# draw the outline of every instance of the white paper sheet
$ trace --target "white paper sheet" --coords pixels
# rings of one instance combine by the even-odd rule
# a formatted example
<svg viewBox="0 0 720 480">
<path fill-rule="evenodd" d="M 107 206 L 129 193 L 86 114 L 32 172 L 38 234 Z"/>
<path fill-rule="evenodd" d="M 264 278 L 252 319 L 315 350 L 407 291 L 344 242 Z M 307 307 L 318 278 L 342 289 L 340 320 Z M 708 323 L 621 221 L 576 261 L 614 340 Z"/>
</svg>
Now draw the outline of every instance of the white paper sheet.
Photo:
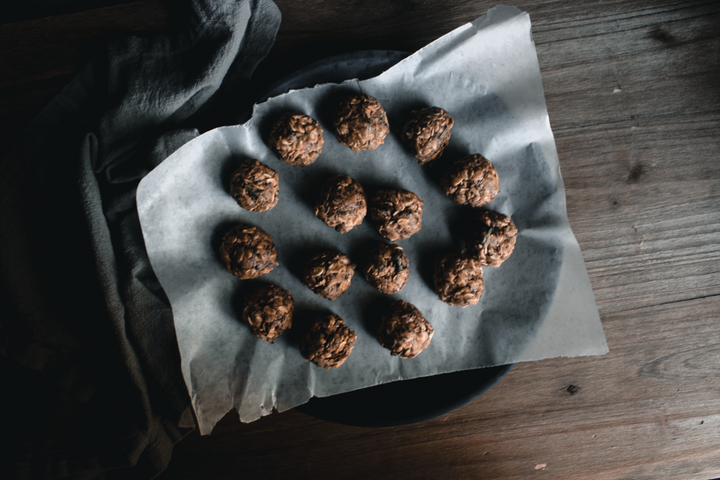
<svg viewBox="0 0 720 480">
<path fill-rule="evenodd" d="M 252 119 L 244 125 L 216 128 L 185 145 L 145 178 L 138 189 L 138 209 L 150 261 L 172 305 L 184 374 L 203 435 L 232 408 L 237 409 L 243 422 L 251 422 L 274 410 L 283 411 L 306 402 L 313 396 L 327 396 L 392 381 L 461 370 L 565 356 L 598 355 L 608 351 L 581 252 L 568 224 L 559 164 L 545 104 L 539 68 L 528 15 L 512 7 L 495 7 L 485 16 L 446 35 L 371 80 L 321 85 L 275 97 L 256 107 Z M 345 173 L 361 183 L 367 192 L 388 186 L 416 192 L 425 202 L 422 231 L 398 244 L 404 248 L 411 262 L 411 279 L 400 293 L 390 296 L 377 293 L 357 271 L 350 289 L 335 302 L 318 297 L 300 283 L 297 275 L 306 259 L 321 246 L 342 251 L 359 264 L 372 243 L 382 239 L 367 221 L 347 234 L 338 233 L 313 216 L 312 206 L 322 183 L 334 173 Z M 474 153 L 481 153 L 495 165 L 500 179 L 500 193 L 487 208 L 511 215 L 520 232 L 514 254 L 500 267 L 483 269 L 486 287 L 479 304 L 467 308 L 451 307 L 437 299 L 431 279 L 435 259 L 443 253 L 464 248 L 460 232 L 472 209 L 455 204 L 441 192 L 438 177 L 452 160 Z M 258 281 L 278 285 L 292 292 L 296 308 L 293 327 L 271 344 L 254 337 L 238 318 L 243 290 L 250 284 L 233 277 L 218 260 L 217 247 L 224 232 L 237 221 L 257 225 L 269 233 L 277 245 L 280 265 Z M 376 96 L 388 112 L 392 133 L 376 151 L 354 152 L 335 141 L 330 120 L 339 99 L 352 90 Z M 413 360 L 394 358 L 374 340 L 382 309 L 398 298 L 416 305 L 437 331 L 429 348 Z M 319 120 L 325 131 L 325 149 L 316 163 L 306 168 L 285 165 L 274 156 L 264 141 L 274 120 L 284 111 L 299 111 Z M 298 347 L 309 313 L 330 312 L 340 315 L 359 336 L 353 353 L 342 367 L 327 371 L 301 358 Z M 456 120 L 445 156 L 421 167 L 399 142 L 397 133 L 412 108 L 441 106 Z M 226 191 L 230 173 L 247 157 L 256 158 L 280 173 L 280 200 L 275 209 L 258 214 L 242 210 Z"/>
</svg>

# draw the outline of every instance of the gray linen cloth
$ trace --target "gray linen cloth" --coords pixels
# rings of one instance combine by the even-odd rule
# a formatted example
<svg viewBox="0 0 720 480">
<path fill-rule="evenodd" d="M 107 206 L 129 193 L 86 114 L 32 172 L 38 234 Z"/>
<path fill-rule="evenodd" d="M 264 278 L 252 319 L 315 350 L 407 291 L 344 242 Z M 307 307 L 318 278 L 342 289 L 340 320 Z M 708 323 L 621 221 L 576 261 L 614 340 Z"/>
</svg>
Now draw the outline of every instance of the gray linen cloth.
<svg viewBox="0 0 720 480">
<path fill-rule="evenodd" d="M 3 415 L 1 469 L 3 478 L 141 479 L 156 476 L 169 464 L 173 445 L 195 426 L 183 378 L 170 306 L 147 260 L 134 202 L 138 181 L 173 151 L 205 129 L 236 120 L 251 73 L 272 46 L 280 21 L 280 13 L 270 0 L 199 0 L 174 3 L 176 26 L 168 36 L 134 37 L 110 44 L 103 56 L 86 67 L 36 118 L 0 163 L 0 370 L 3 379 L 0 406 Z"/>
</svg>

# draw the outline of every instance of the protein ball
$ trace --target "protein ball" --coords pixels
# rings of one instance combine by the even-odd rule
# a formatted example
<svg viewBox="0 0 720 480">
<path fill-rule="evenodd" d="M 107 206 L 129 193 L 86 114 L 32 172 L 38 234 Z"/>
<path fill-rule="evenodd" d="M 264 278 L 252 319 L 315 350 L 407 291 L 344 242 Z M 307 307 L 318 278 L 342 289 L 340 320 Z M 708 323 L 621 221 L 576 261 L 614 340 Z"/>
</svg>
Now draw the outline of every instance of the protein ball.
<svg viewBox="0 0 720 480">
<path fill-rule="evenodd" d="M 316 317 L 310 327 L 309 331 L 302 340 L 300 351 L 304 358 L 325 369 L 336 368 L 342 365 L 352 352 L 357 336 L 355 332 L 348 328 L 342 318 L 333 314 L 328 314 Z"/>
<path fill-rule="evenodd" d="M 441 184 L 446 194 L 456 203 L 479 207 L 493 201 L 499 191 L 499 177 L 494 167 L 483 155 L 476 154 L 465 157 L 455 162 L 441 180 Z"/>
<path fill-rule="evenodd" d="M 413 155 L 421 165 L 435 159 L 440 156 L 450 140 L 452 128 L 454 121 L 445 110 L 437 107 L 429 107 L 411 112 L 411 118 L 404 126 L 401 133 L 401 139 L 411 151 Z"/>
<path fill-rule="evenodd" d="M 367 205 L 363 188 L 360 184 L 349 177 L 344 175 L 336 175 L 326 182 L 315 205 L 314 212 L 317 217 L 340 233 L 345 233 L 355 228 L 361 224 L 367 212 Z"/>
<path fill-rule="evenodd" d="M 248 159 L 231 175 L 230 190 L 230 194 L 238 203 L 242 208 L 254 212 L 261 212 L 269 210 L 277 205 L 279 197 L 279 176 L 277 172 L 258 161 L 253 159 Z"/>
<path fill-rule="evenodd" d="M 484 286 L 482 267 L 479 260 L 463 252 L 459 254 L 448 254 L 437 261 L 435 266 L 434 279 L 435 288 L 440 300 L 452 306 L 459 306 L 464 307 L 476 304 L 480 299 Z"/>
<path fill-rule="evenodd" d="M 276 247 L 270 236 L 263 230 L 257 227 L 243 224 L 235 225 L 224 237 L 219 250 L 222 261 L 231 273 L 241 279 L 254 279 L 269 273 L 278 264 Z"/>
<path fill-rule="evenodd" d="M 371 251 L 368 262 L 364 270 L 365 277 L 370 284 L 382 293 L 389 294 L 393 294 L 399 292 L 404 287 L 410 277 L 409 260 L 403 249 L 396 245 L 388 245 L 384 243 L 378 243 L 375 248 Z"/>
<path fill-rule="evenodd" d="M 340 105 L 335 115 L 333 122 L 336 138 L 340 143 L 349 147 L 354 151 L 373 150 L 382 144 L 389 131 L 389 126 L 386 112 L 377 100 L 373 96 L 357 94 L 346 98 Z"/>
<path fill-rule="evenodd" d="M 271 343 L 287 329 L 291 328 L 294 304 L 291 294 L 286 290 L 274 285 L 264 285 L 253 290 L 246 296 L 245 303 L 242 313 L 242 317 L 248 324 L 252 333 L 259 338 Z"/>
<path fill-rule="evenodd" d="M 515 246 L 518 231 L 511 218 L 501 213 L 492 211 L 483 211 L 478 216 L 475 222 L 477 226 L 466 246 L 468 253 L 479 260 L 481 265 L 497 267 L 503 263 L 513 252 Z"/>
<path fill-rule="evenodd" d="M 324 143 L 324 137 L 322 129 L 317 121 L 306 115 L 293 113 L 284 113 L 272 127 L 269 137 L 269 145 L 271 149 L 281 161 L 291 165 L 306 166 L 315 162 L 322 151 Z"/>
<path fill-rule="evenodd" d="M 372 197 L 370 203 L 370 218 L 378 232 L 384 237 L 391 241 L 396 241 L 407 238 L 420 231 L 422 224 L 423 201 L 415 194 L 406 190 L 394 189 L 377 191 Z"/>
<path fill-rule="evenodd" d="M 415 357 L 428 347 L 434 334 L 434 329 L 417 308 L 411 304 L 401 300 L 393 303 L 388 311 L 383 315 L 381 324 L 376 335 L 378 342 L 385 348 L 390 350 L 391 355 L 409 359 Z"/>
<path fill-rule="evenodd" d="M 335 300 L 341 296 L 350 286 L 354 271 L 355 265 L 351 263 L 349 258 L 345 255 L 339 252 L 328 251 L 313 256 L 308 262 L 303 270 L 301 279 L 302 283 L 318 295 L 329 300 Z"/>
</svg>

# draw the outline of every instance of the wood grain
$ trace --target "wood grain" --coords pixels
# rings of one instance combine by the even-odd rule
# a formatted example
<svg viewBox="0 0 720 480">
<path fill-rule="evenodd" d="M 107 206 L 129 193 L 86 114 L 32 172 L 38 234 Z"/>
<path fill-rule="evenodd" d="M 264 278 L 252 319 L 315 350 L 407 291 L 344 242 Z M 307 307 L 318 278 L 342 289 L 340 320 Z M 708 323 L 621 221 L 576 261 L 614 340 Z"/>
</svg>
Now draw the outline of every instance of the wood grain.
<svg viewBox="0 0 720 480">
<path fill-rule="evenodd" d="M 421 424 L 383 429 L 350 427 L 326 423 L 290 410 L 243 426 L 231 412 L 207 438 L 194 433 L 177 445 L 172 463 L 161 479 L 310 478 L 626 479 L 711 479 L 720 475 L 720 189 L 720 3 L 712 1 L 581 0 L 574 2 L 527 0 L 513 3 L 531 15 L 550 120 L 554 130 L 567 196 L 568 217 L 583 252 L 610 349 L 607 356 L 549 360 L 518 365 L 503 381 L 477 400 L 449 414 Z M 471 1 L 281 0 L 283 23 L 273 50 L 256 74 L 260 86 L 321 57 L 361 49 L 415 50 L 465 22 L 475 19 L 496 3 Z M 95 43 L 109 31 L 118 33 L 163 31 L 171 23 L 167 3 L 146 0 L 123 6 L 0 26 L 0 63 L 0 123 L 4 142 L 23 126 L 89 57 Z"/>
</svg>

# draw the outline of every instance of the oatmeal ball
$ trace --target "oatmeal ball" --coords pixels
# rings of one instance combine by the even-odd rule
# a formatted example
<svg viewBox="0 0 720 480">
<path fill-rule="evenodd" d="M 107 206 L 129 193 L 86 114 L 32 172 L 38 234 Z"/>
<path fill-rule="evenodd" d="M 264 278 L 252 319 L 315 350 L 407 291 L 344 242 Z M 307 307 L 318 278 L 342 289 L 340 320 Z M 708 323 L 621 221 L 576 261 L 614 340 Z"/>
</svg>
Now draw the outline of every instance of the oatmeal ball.
<svg viewBox="0 0 720 480">
<path fill-rule="evenodd" d="M 294 304 L 291 294 L 286 290 L 274 285 L 264 285 L 253 290 L 246 296 L 245 303 L 242 313 L 242 317 L 248 324 L 252 333 L 259 338 L 273 343 L 276 338 L 292 326 L 292 319 Z"/>
<path fill-rule="evenodd" d="M 371 253 L 367 264 L 364 270 L 365 277 L 370 284 L 382 293 L 389 294 L 393 294 L 398 292 L 404 287 L 410 276 L 409 264 L 409 260 L 403 249 L 396 245 L 388 245 L 384 243 L 378 243 Z"/>
<path fill-rule="evenodd" d="M 441 184 L 446 194 L 456 203 L 469 205 L 473 207 L 479 207 L 493 201 L 499 191 L 499 180 L 496 170 L 490 162 L 478 153 L 464 157 L 453 164 L 450 170 L 441 180 Z"/>
<path fill-rule="evenodd" d="M 231 273 L 242 279 L 253 279 L 264 275 L 273 270 L 274 266 L 278 265 L 276 248 L 272 239 L 265 231 L 257 227 L 243 224 L 239 224 L 233 227 L 224 237 L 219 250 L 222 261 Z"/>
<path fill-rule="evenodd" d="M 315 205 L 314 212 L 317 217 L 340 233 L 345 233 L 355 228 L 361 224 L 367 212 L 367 206 L 363 189 L 361 185 L 346 175 L 336 175 L 326 182 Z"/>
<path fill-rule="evenodd" d="M 276 206 L 278 201 L 279 187 L 279 176 L 277 172 L 258 161 L 253 159 L 248 159 L 231 175 L 230 190 L 230 194 L 238 203 L 242 208 L 254 212 L 261 212 L 269 210 Z"/>
<path fill-rule="evenodd" d="M 482 211 L 476 220 L 476 228 L 466 246 L 468 253 L 479 260 L 481 265 L 497 267 L 503 263 L 513 252 L 515 245 L 518 231 L 511 218 L 498 212 L 490 211 Z"/>
<path fill-rule="evenodd" d="M 411 112 L 411 118 L 404 126 L 401 133 L 401 139 L 411 151 L 413 155 L 421 165 L 433 160 L 441 155 L 451 136 L 451 131 L 454 121 L 445 110 L 437 107 L 430 107 Z"/>
<path fill-rule="evenodd" d="M 484 288 L 482 267 L 479 260 L 463 252 L 459 254 L 448 254 L 437 261 L 435 266 L 434 279 L 435 289 L 442 301 L 452 306 L 459 306 L 464 307 L 476 304 L 479 300 Z"/>
<path fill-rule="evenodd" d="M 333 314 L 317 316 L 314 320 L 302 341 L 300 349 L 302 356 L 306 359 L 325 369 L 336 368 L 344 363 L 352 351 L 357 337 L 356 333 L 347 327 L 342 318 Z"/>
<path fill-rule="evenodd" d="M 318 122 L 305 114 L 285 113 L 280 118 L 273 126 L 269 136 L 269 146 L 281 161 L 291 165 L 306 166 L 314 163 L 322 151 L 324 140 L 323 132 Z"/>
<path fill-rule="evenodd" d="M 302 283 L 318 295 L 329 300 L 335 300 L 341 296 L 350 286 L 354 271 L 355 265 L 351 263 L 349 258 L 340 252 L 328 251 L 313 256 L 308 262 L 303 270 L 301 279 Z"/>
<path fill-rule="evenodd" d="M 383 315 L 381 324 L 376 335 L 377 340 L 382 346 L 390 350 L 391 355 L 409 359 L 415 357 L 429 346 L 434 333 L 434 329 L 417 308 L 411 304 L 401 300 L 393 303 L 388 311 Z"/>
<path fill-rule="evenodd" d="M 392 242 L 407 238 L 420 231 L 422 224 L 423 201 L 414 193 L 399 189 L 379 190 L 370 200 L 370 217 L 375 227 L 380 234 Z"/>
<path fill-rule="evenodd" d="M 389 126 L 386 112 L 375 98 L 368 95 L 357 94 L 349 97 L 340 104 L 333 121 L 338 142 L 349 147 L 354 151 L 373 150 L 382 144 L 389 131 Z"/>
</svg>

